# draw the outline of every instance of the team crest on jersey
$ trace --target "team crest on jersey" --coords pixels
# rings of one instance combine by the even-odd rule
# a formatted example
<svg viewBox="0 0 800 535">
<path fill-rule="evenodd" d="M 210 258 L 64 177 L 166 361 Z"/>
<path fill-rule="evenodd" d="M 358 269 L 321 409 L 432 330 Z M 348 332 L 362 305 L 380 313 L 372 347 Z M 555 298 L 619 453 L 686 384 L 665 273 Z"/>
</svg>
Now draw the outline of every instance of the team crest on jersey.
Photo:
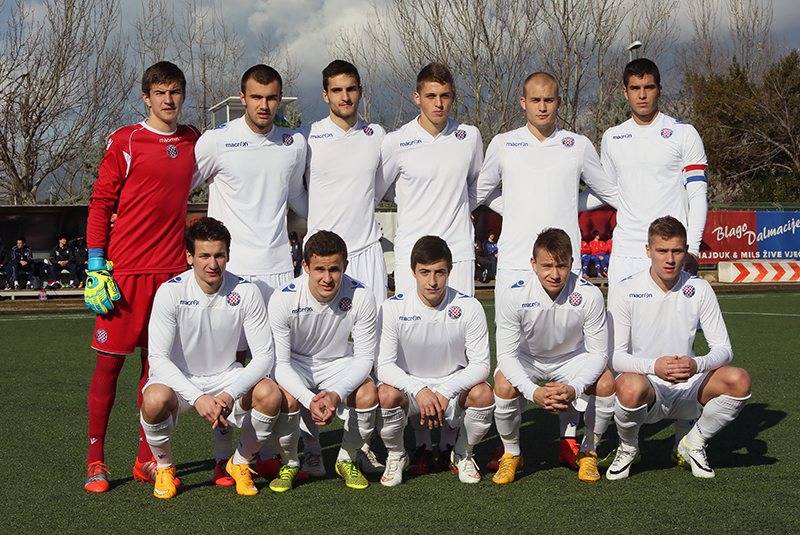
<svg viewBox="0 0 800 535">
<path fill-rule="evenodd" d="M 284 145 L 289 146 L 293 144 L 294 140 L 292 135 L 288 134 L 283 134 L 282 138 Z"/>
<path fill-rule="evenodd" d="M 178 148 L 173 145 L 168 145 L 166 150 L 168 155 L 173 159 L 177 157 L 178 155 Z"/>
<path fill-rule="evenodd" d="M 566 137 L 562 139 L 562 145 L 568 148 L 573 146 L 575 141 L 574 142 L 574 138 L 570 137 Z"/>
<path fill-rule="evenodd" d="M 96 332 L 96 340 L 100 343 L 104 343 L 108 340 L 108 335 L 106 331 L 102 329 L 98 329 Z"/>
<path fill-rule="evenodd" d="M 461 140 L 465 139 L 467 135 L 466 131 L 462 130 L 463 129 L 458 129 L 455 133 L 455 137 Z"/>
<path fill-rule="evenodd" d="M 363 127 L 363 129 L 364 133 L 368 136 L 372 136 L 374 133 L 373 129 L 368 125 L 367 125 Z"/>
<path fill-rule="evenodd" d="M 695 290 L 693 286 L 689 285 L 688 285 L 683 288 L 683 293 L 687 298 L 691 298 L 695 293 Z"/>
<path fill-rule="evenodd" d="M 582 296 L 580 293 L 574 292 L 576 293 L 572 293 L 569 297 L 569 303 L 573 306 L 577 306 L 581 304 L 582 300 Z"/>
<path fill-rule="evenodd" d="M 449 317 L 453 319 L 458 319 L 462 316 L 462 311 L 460 307 L 456 306 L 453 306 L 449 308 L 448 313 Z"/>
<path fill-rule="evenodd" d="M 667 128 L 663 128 L 660 133 L 663 138 L 666 139 L 670 138 L 673 134 L 673 131 Z"/>
<path fill-rule="evenodd" d="M 341 311 L 345 312 L 349 311 L 352 307 L 352 301 L 351 299 L 347 297 L 343 297 L 338 303 L 338 307 Z"/>
<path fill-rule="evenodd" d="M 236 292 L 231 292 L 227 297 L 227 301 L 230 306 L 236 306 L 240 304 L 241 300 L 241 299 L 240 295 Z"/>
</svg>

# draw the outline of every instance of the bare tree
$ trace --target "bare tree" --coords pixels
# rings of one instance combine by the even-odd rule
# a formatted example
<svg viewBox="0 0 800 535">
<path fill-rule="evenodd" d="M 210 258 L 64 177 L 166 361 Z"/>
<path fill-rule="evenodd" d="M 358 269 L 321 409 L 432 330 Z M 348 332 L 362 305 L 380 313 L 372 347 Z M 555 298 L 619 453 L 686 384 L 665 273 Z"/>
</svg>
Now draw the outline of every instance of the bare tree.
<svg viewBox="0 0 800 535">
<path fill-rule="evenodd" d="M 773 7 L 772 0 L 728 0 L 728 7 L 730 31 L 733 44 L 734 55 L 739 65 L 743 67 L 752 81 L 758 78 L 775 59 L 774 44 L 771 38 L 771 28 L 773 20 Z"/>
<path fill-rule="evenodd" d="M 118 32 L 119 7 L 117 1 L 83 0 L 46 0 L 38 18 L 24 0 L 18 0 L 7 11 L 7 27 L 3 36 L 4 48 L 0 54 L 0 64 L 5 80 L 0 88 L 0 186 L 7 193 L 11 203 L 35 204 L 37 193 L 44 183 L 53 188 L 53 194 L 58 197 L 70 196 L 81 186 L 75 182 L 82 172 L 82 160 L 98 140 L 108 134 L 125 110 L 125 96 L 129 94 L 133 81 L 132 71 L 126 63 L 126 47 Z"/>
</svg>

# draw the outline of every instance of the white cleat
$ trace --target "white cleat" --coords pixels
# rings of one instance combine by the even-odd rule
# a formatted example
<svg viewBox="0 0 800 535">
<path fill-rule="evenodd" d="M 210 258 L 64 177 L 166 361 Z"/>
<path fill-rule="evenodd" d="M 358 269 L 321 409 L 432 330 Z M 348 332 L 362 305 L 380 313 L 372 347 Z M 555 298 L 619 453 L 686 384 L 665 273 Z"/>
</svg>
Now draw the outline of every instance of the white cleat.
<svg viewBox="0 0 800 535">
<path fill-rule="evenodd" d="M 689 466 L 693 476 L 700 478 L 711 478 L 715 477 L 715 472 L 710 466 L 706 457 L 705 448 L 699 449 L 692 448 L 687 445 L 685 437 L 678 443 L 677 450 L 680 456 Z"/>
<path fill-rule="evenodd" d="M 326 471 L 323 462 L 322 456 L 319 454 L 311 452 L 304 455 L 304 459 L 302 465 L 301 470 L 311 477 L 318 478 L 326 477 Z"/>
<path fill-rule="evenodd" d="M 620 444 L 613 462 L 609 467 L 606 473 L 606 478 L 609 480 L 617 480 L 629 477 L 630 469 L 639 455 L 639 451 L 637 447 L 631 447 L 621 444 Z"/>
<path fill-rule="evenodd" d="M 459 480 L 464 483 L 479 483 L 481 480 L 481 476 L 477 465 L 471 452 L 467 452 L 465 456 L 462 456 L 456 453 L 454 449 L 451 453 L 451 465 L 455 466 L 458 470 Z"/>
<path fill-rule="evenodd" d="M 366 444 L 357 452 L 356 461 L 363 473 L 370 474 L 379 474 L 384 472 L 385 466 L 378 459 L 372 450 L 370 449 L 368 444 Z"/>
<path fill-rule="evenodd" d="M 396 486 L 401 484 L 403 479 L 403 473 L 407 468 L 409 464 L 409 456 L 404 450 L 401 456 L 397 456 L 394 454 L 390 453 L 387 459 L 385 470 L 381 479 L 381 484 L 384 486 Z"/>
</svg>

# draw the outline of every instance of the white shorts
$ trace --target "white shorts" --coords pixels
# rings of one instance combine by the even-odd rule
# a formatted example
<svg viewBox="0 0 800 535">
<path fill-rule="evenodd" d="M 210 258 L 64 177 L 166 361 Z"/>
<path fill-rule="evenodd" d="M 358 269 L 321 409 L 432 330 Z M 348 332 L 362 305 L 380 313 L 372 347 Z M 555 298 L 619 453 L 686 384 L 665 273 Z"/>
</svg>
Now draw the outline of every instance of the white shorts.
<svg viewBox="0 0 800 535">
<path fill-rule="evenodd" d="M 617 284 L 624 279 L 639 272 L 649 269 L 651 262 L 648 257 L 629 257 L 613 255 L 609 261 L 608 274 L 608 294 L 609 296 Z"/>
<path fill-rule="evenodd" d="M 380 242 L 376 242 L 360 252 L 354 255 L 348 257 L 348 265 L 346 271 L 347 275 L 361 282 L 373 291 L 376 301 L 376 305 L 378 309 L 387 297 L 387 270 L 382 249 Z"/>
<path fill-rule="evenodd" d="M 261 292 L 265 305 L 267 305 L 274 291 L 287 285 L 294 279 L 292 270 L 281 273 L 265 275 L 237 275 L 241 278 L 247 280 L 258 288 Z M 242 331 L 236 351 L 244 351 L 249 349 L 245 336 L 244 331 Z"/>
<path fill-rule="evenodd" d="M 452 270 L 448 278 L 447 285 L 464 294 L 470 296 L 474 296 L 475 292 L 474 280 L 475 270 L 475 264 L 474 260 L 465 260 L 467 261 L 454 262 Z M 416 287 L 416 282 L 409 264 L 396 264 L 395 269 L 395 291 L 401 291 Z"/>
<path fill-rule="evenodd" d="M 459 402 L 462 392 L 458 392 L 449 402 L 444 415 L 448 425 L 452 428 L 457 428 L 462 425 L 463 415 L 465 409 L 460 406 Z M 449 381 L 452 375 L 441 378 L 435 379 L 416 378 L 426 384 L 427 388 L 433 392 L 440 385 Z M 408 417 L 420 416 L 420 409 L 414 396 L 408 395 L 409 400 Z"/>
<path fill-rule="evenodd" d="M 683 419 L 690 420 L 699 417 L 702 412 L 703 406 L 698 400 L 698 395 L 700 387 L 708 376 L 708 372 L 692 376 L 686 383 L 672 384 L 653 375 L 647 376 L 655 392 L 655 400 L 653 405 L 647 413 L 646 423 L 654 423 L 664 419 Z"/>
<path fill-rule="evenodd" d="M 294 359 L 290 361 L 291 367 L 297 374 L 306 388 L 316 393 L 323 391 L 329 391 L 338 384 L 349 374 L 354 357 L 352 356 L 343 356 L 315 366 L 310 367 Z M 341 419 L 345 420 L 347 416 L 347 407 L 343 398 L 337 410 L 337 414 Z"/>
<path fill-rule="evenodd" d="M 580 374 L 589 356 L 588 352 L 576 355 L 563 357 L 544 361 L 541 360 L 533 361 L 526 359 L 519 359 L 520 363 L 532 382 L 537 383 L 541 381 L 556 382 L 567 384 Z M 587 397 L 583 395 L 576 398 L 572 403 L 575 408 L 581 412 L 586 411 Z M 498 365 L 495 374 L 501 370 Z"/>
<path fill-rule="evenodd" d="M 187 379 L 195 386 L 205 394 L 213 396 L 218 396 L 227 388 L 234 383 L 245 368 L 237 362 L 221 373 L 209 376 L 187 376 Z M 234 404 L 233 412 L 225 419 L 233 425 L 240 428 L 244 418 L 248 411 L 243 410 L 237 400 Z M 179 393 L 175 392 L 178 402 L 178 406 L 173 413 L 173 419 L 177 421 L 177 416 L 195 408 Z M 151 373 L 142 391 L 146 390 L 151 384 L 160 384 L 170 387 L 157 377 Z"/>
</svg>

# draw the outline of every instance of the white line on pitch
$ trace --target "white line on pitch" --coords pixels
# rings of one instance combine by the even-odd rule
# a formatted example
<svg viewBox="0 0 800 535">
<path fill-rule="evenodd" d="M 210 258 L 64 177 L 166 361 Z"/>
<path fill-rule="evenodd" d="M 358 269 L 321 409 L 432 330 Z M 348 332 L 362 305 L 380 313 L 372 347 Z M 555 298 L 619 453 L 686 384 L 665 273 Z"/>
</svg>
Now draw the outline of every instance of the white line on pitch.
<svg viewBox="0 0 800 535">
<path fill-rule="evenodd" d="M 69 315 L 49 314 L 44 315 L 32 316 L 12 316 L 0 317 L 0 322 L 19 321 L 29 321 L 38 320 L 55 319 L 59 320 L 68 319 L 93 319 L 93 317 L 89 315 Z"/>
<path fill-rule="evenodd" d="M 766 316 L 770 316 L 793 317 L 800 317 L 800 314 L 793 314 L 771 313 L 767 313 L 745 312 L 739 312 L 723 311 L 723 314 L 749 315 Z"/>
</svg>

